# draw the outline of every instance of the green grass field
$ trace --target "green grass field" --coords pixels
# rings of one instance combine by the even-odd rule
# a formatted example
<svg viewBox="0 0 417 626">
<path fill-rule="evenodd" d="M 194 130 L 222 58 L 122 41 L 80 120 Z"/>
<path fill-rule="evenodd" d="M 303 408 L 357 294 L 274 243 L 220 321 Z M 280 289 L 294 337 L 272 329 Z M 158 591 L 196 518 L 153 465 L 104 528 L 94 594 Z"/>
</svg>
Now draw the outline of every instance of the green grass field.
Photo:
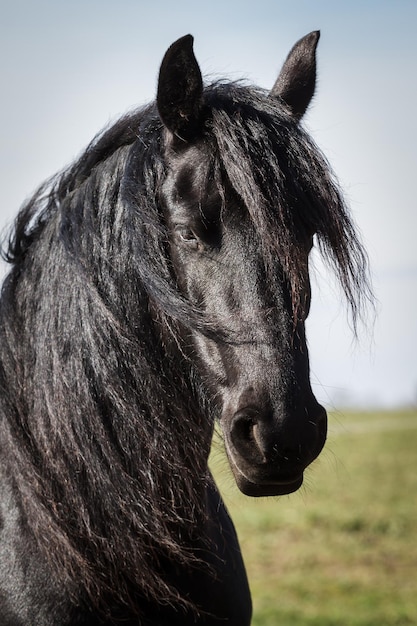
<svg viewBox="0 0 417 626">
<path fill-rule="evenodd" d="M 211 464 L 224 498 L 237 529 L 252 591 L 254 606 L 253 626 L 388 626 L 417 625 L 417 411 L 375 413 L 334 413 L 329 416 L 329 433 L 327 445 L 320 457 L 306 473 L 304 486 L 299 492 L 286 497 L 267 499 L 252 499 L 239 494 L 219 444 L 214 443 Z"/>
</svg>

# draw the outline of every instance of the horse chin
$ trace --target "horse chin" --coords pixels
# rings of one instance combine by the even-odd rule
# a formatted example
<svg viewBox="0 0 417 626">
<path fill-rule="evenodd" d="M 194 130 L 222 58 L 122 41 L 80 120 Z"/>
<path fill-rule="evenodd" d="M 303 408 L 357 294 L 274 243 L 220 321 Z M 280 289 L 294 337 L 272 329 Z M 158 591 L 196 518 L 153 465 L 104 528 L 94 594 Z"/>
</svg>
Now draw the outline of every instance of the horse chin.
<svg viewBox="0 0 417 626">
<path fill-rule="evenodd" d="M 264 469 L 259 476 L 256 472 L 249 476 L 249 472 L 242 471 L 235 459 L 229 454 L 228 456 L 231 468 L 237 485 L 239 489 L 244 495 L 254 497 L 262 497 L 288 495 L 296 491 L 302 486 L 304 475 L 300 469 L 291 476 L 289 475 L 284 476 L 272 471 L 270 475 Z"/>
<path fill-rule="evenodd" d="M 239 475 L 240 476 L 235 476 L 236 483 L 239 489 L 245 496 L 258 497 L 279 496 L 291 494 L 299 489 L 303 483 L 303 475 L 289 482 L 264 482 L 256 483 L 251 481 L 244 477 Z"/>
</svg>

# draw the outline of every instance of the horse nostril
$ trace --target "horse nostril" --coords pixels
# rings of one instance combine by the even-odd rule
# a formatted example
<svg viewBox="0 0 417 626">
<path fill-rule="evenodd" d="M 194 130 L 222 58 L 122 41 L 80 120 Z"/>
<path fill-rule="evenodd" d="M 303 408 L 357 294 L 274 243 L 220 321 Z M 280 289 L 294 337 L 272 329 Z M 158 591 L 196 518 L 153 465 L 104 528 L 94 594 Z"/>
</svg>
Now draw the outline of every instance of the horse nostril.
<svg viewBox="0 0 417 626">
<path fill-rule="evenodd" d="M 234 446 L 239 447 L 243 442 L 252 443 L 253 439 L 253 434 L 254 420 L 249 416 L 243 413 L 237 413 L 233 418 L 230 430 L 230 437 Z"/>
<path fill-rule="evenodd" d="M 253 462 L 262 463 L 266 461 L 262 445 L 259 439 L 259 428 L 258 419 L 254 411 L 248 410 L 237 412 L 233 418 L 230 429 L 230 439 L 233 446 L 238 453 L 245 458 L 251 458 Z"/>
<path fill-rule="evenodd" d="M 253 432 L 254 422 L 253 418 L 247 415 L 238 413 L 234 418 L 232 422 L 231 430 L 231 434 L 232 440 L 236 438 L 240 441 L 253 441 Z"/>
</svg>

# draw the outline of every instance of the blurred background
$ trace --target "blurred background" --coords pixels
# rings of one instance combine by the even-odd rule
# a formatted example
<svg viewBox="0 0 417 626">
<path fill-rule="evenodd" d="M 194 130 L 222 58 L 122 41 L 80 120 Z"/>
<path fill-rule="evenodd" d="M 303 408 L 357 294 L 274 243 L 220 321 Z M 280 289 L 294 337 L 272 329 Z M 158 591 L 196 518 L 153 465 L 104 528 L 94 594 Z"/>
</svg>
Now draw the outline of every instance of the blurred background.
<svg viewBox="0 0 417 626">
<path fill-rule="evenodd" d="M 355 341 L 350 329 L 343 300 L 332 279 L 317 259 L 313 273 L 313 306 L 308 326 L 313 384 L 318 397 L 326 406 L 375 407 L 411 406 L 417 404 L 417 289 L 417 217 L 415 193 L 416 97 L 417 4 L 413 0 L 336 3 L 329 1 L 234 0 L 199 3 L 186 0 L 145 2 L 140 0 L 74 0 L 67 2 L 52 0 L 1 0 L 0 39 L 1 100 L 0 105 L 0 230 L 9 226 L 21 203 L 41 181 L 74 159 L 96 132 L 130 108 L 154 99 L 159 64 L 169 43 L 189 32 L 195 36 L 195 51 L 206 79 L 217 77 L 244 78 L 266 88 L 272 87 L 282 62 L 295 41 L 312 30 L 321 29 L 318 57 L 319 80 L 315 100 L 304 123 L 329 159 L 345 191 L 370 256 L 375 291 L 378 300 L 376 322 L 371 315 Z"/>
</svg>

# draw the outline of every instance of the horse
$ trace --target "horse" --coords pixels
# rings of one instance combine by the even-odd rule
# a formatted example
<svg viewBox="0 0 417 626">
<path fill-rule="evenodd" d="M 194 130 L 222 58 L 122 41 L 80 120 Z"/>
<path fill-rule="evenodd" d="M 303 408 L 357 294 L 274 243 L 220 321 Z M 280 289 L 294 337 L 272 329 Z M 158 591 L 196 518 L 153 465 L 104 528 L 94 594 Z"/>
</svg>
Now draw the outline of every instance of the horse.
<svg viewBox="0 0 417 626">
<path fill-rule="evenodd" d="M 366 254 L 329 164 L 300 123 L 315 92 L 318 30 L 294 44 L 271 91 L 235 81 L 220 80 L 204 85 L 190 34 L 170 45 L 160 67 L 156 101 L 130 113 L 99 134 L 75 162 L 43 184 L 21 208 L 3 253 L 11 268 L 3 283 L 0 304 L 0 610 L 1 626 L 131 626 L 250 625 L 252 611 L 250 591 L 235 529 L 208 467 L 213 430 L 219 423 L 232 473 L 241 492 L 252 497 L 288 495 L 301 487 L 305 470 L 320 453 L 326 440 L 327 416 L 311 390 L 305 324 L 310 305 L 309 254 L 314 243 L 335 270 L 356 319 L 368 290 Z"/>
</svg>

